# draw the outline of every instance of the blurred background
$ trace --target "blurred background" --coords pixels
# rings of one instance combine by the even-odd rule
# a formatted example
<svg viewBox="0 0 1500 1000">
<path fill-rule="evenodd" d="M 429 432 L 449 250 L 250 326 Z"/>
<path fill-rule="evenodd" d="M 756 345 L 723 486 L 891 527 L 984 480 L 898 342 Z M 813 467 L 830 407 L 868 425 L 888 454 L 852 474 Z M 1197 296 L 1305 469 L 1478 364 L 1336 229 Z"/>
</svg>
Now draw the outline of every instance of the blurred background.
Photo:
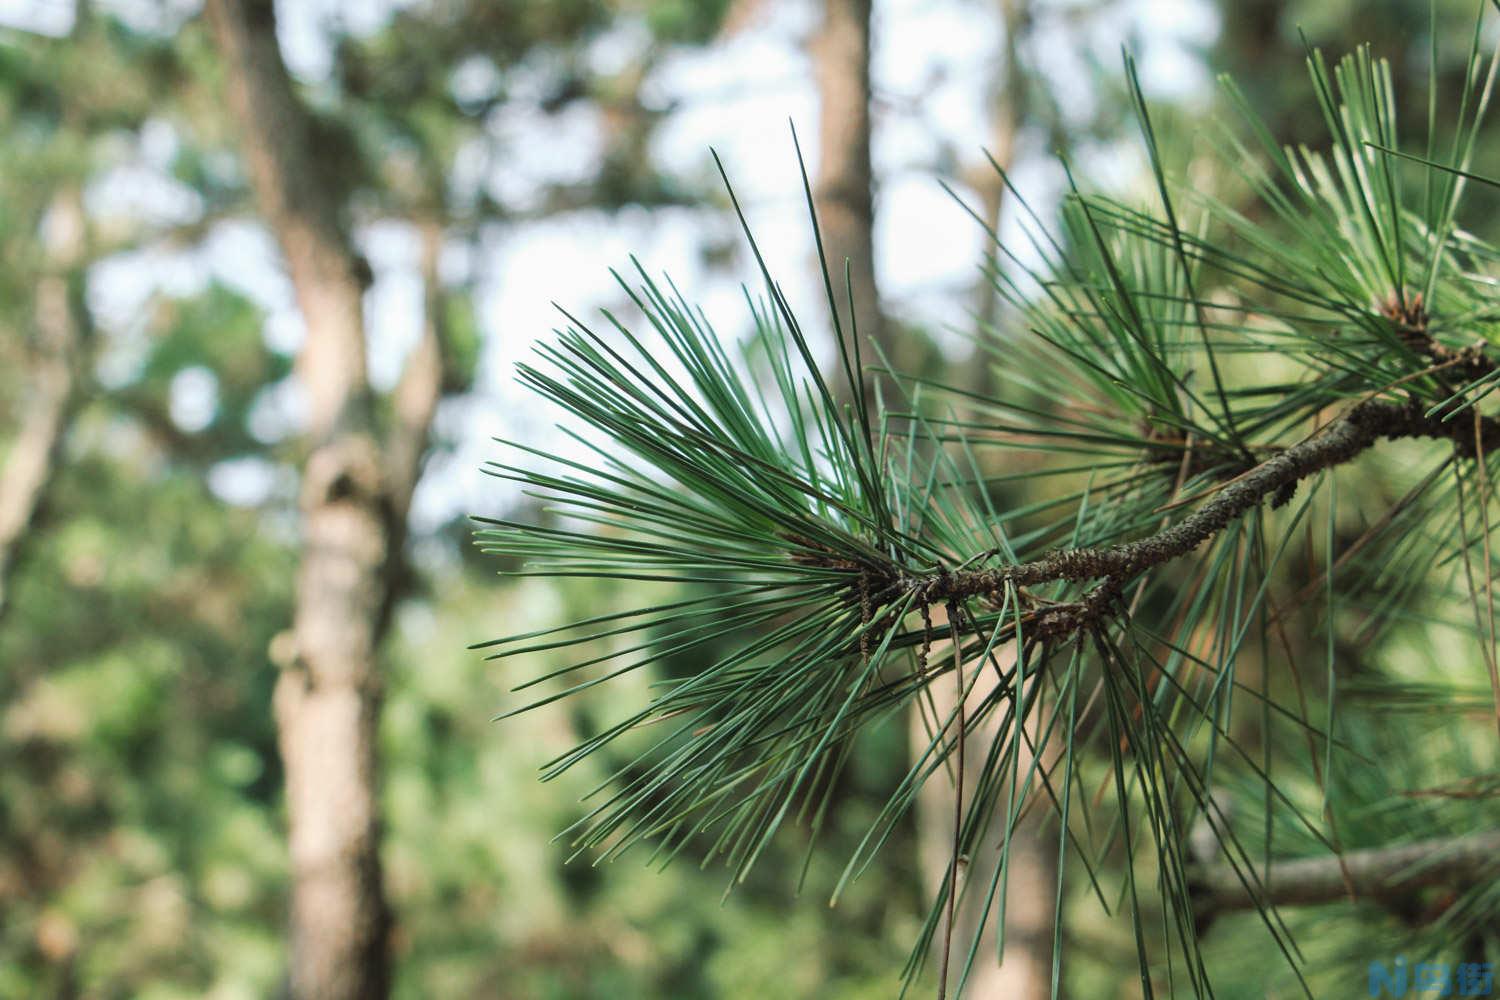
<svg viewBox="0 0 1500 1000">
<path fill-rule="evenodd" d="M 362 857 L 349 903 L 389 947 L 391 990 L 400 997 L 870 997 L 891 995 L 926 908 L 922 810 L 835 909 L 825 905 L 833 877 L 907 756 L 905 732 L 876 733 L 858 756 L 799 894 L 805 842 L 789 832 L 745 886 L 686 857 L 660 872 L 636 858 L 594 867 L 551 838 L 587 809 L 578 800 L 608 773 L 600 758 L 543 785 L 537 769 L 613 719 L 617 699 L 642 696 L 645 676 L 494 725 L 517 683 L 563 665 L 546 655 L 488 663 L 471 643 L 616 608 L 617 587 L 528 581 L 471 551 L 467 515 L 539 517 L 509 483 L 482 475 L 497 436 L 565 454 L 573 445 L 514 383 L 512 369 L 569 311 L 590 322 L 608 307 L 628 325 L 636 314 L 609 269 L 667 273 L 728 340 L 751 332 L 741 286 L 755 271 L 709 150 L 717 152 L 772 270 L 811 329 L 827 327 L 791 129 L 795 124 L 834 260 L 850 257 L 861 323 L 909 368 L 973 385 L 973 333 L 1005 319 L 980 269 L 991 253 L 981 222 L 1019 239 L 1022 209 L 984 158 L 987 149 L 1044 218 L 1065 186 L 1058 151 L 1092 184 L 1125 191 L 1151 183 L 1119 66 L 1122 44 L 1138 56 L 1144 88 L 1174 134 L 1188 135 L 1222 109 L 1214 74 L 1232 72 L 1283 141 L 1316 135 L 1297 30 L 1335 55 L 1370 40 L 1419 108 L 1435 24 L 1446 75 L 1460 74 L 1474 21 L 1471 5 L 1357 0 L 781 0 L 283 0 L 78 0 L 0 0 L 0 794 L 0 997 L 264 997 L 285 989 L 316 902 L 296 895 L 318 848 L 289 846 L 287 824 L 353 823 L 328 834 Z M 1126 930 L 1070 913 L 1069 996 L 1137 996 L 1134 946 Z M 289 675 L 349 696 L 357 717 L 322 751 L 297 741 L 318 707 L 288 687 Z M 321 772 L 369 794 L 330 804 L 318 790 Z M 337 565 L 317 539 L 354 539 Z"/>
</svg>

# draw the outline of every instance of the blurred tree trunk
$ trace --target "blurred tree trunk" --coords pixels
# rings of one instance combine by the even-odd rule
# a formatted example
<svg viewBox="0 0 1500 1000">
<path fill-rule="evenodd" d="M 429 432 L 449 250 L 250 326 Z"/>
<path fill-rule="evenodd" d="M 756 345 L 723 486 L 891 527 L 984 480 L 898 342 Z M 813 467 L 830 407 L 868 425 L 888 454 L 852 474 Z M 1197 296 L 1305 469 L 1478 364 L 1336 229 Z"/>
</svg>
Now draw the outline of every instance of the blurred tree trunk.
<svg viewBox="0 0 1500 1000">
<path fill-rule="evenodd" d="M 1223 24 L 1209 59 L 1215 70 L 1230 75 L 1245 92 L 1278 144 L 1321 143 L 1323 125 L 1319 115 L 1306 115 L 1302 101 L 1307 83 L 1305 53 L 1291 29 L 1296 22 L 1289 0 L 1238 0 L 1216 4 Z M 1339 40 L 1332 40 L 1334 53 L 1344 48 Z M 1358 41 L 1397 35 L 1358 36 Z M 1331 39 L 1319 38 L 1316 44 L 1327 44 Z M 1399 59 L 1393 68 L 1399 72 Z"/>
<path fill-rule="evenodd" d="M 820 101 L 820 157 L 814 195 L 828 261 L 839 290 L 846 258 L 853 287 L 854 318 L 861 337 L 875 337 L 896 367 L 916 371 L 920 362 L 914 347 L 897 342 L 881 314 L 873 264 L 873 202 L 871 157 L 870 0 L 825 0 L 824 20 L 812 46 Z M 966 993 L 972 997 L 1049 998 L 1056 852 L 1030 819 L 1019 827 L 1012 847 L 1011 904 L 1007 910 L 1007 959 L 1004 967 L 994 967 L 994 934 L 988 933 Z M 928 781 L 919 795 L 917 810 L 919 853 L 926 891 L 935 896 L 949 867 L 953 839 L 954 787 L 941 781 Z M 1004 0 L 1008 57 L 1005 81 L 995 101 L 994 155 L 1003 166 L 1009 166 L 1019 114 L 1019 70 L 1013 44 L 1026 10 L 1023 0 Z M 966 787 L 976 787 L 980 763 L 998 732 L 980 726 L 968 736 Z M 956 953 L 971 940 L 982 913 L 983 893 L 963 907 L 954 935 Z M 986 217 L 997 221 L 1003 189 L 997 182 L 986 192 Z M 919 711 L 910 715 L 914 751 L 926 745 L 928 737 Z M 996 857 L 971 864 L 969 878 L 990 877 Z M 955 692 L 946 693 L 950 711 Z M 938 695 L 939 715 L 946 709 Z"/>
<path fill-rule="evenodd" d="M 1013 167 L 1017 137 L 1024 114 L 1026 81 L 1019 60 L 1020 41 L 1029 28 L 1031 16 L 1030 0 L 1000 0 L 999 7 L 1002 35 L 1001 69 L 995 76 L 988 97 L 991 133 L 987 150 L 997 166 L 1008 172 Z M 972 183 L 980 198 L 980 213 L 987 226 L 996 233 L 1000 231 L 1006 189 L 1002 177 L 987 160 L 976 170 Z M 976 295 L 976 310 L 981 331 L 992 328 L 998 318 L 1000 296 L 987 274 L 981 277 Z M 984 263 L 988 271 L 999 267 L 999 249 L 991 242 L 986 242 Z M 987 370 L 987 365 L 979 364 L 976 369 Z M 976 360 L 985 356 L 981 351 Z"/>
<path fill-rule="evenodd" d="M 1046 807 L 1037 805 L 1012 832 L 1007 897 L 1004 901 L 1005 948 L 1003 964 L 996 965 L 997 923 L 991 913 L 964 994 L 974 998 L 1050 999 L 1057 863 L 1055 836 L 1045 829 Z M 1017 135 L 1025 115 L 1026 83 L 1019 58 L 1020 43 L 1030 25 L 1030 0 L 999 0 L 1003 52 L 989 97 L 991 134 L 987 149 L 997 165 L 1007 171 L 1013 166 Z M 918 846 L 925 891 L 935 896 L 947 876 L 952 854 L 955 785 L 941 778 L 924 784 L 917 801 Z M 956 984 L 967 950 L 983 920 L 986 891 L 999 863 L 1000 832 L 994 830 L 986 841 L 991 850 L 970 859 L 964 878 L 973 887 L 958 909 L 953 936 L 951 985 Z M 978 787 L 985 758 L 996 740 L 1011 738 L 999 729 L 1001 720 L 994 713 L 970 730 L 966 739 L 964 788 Z M 981 218 L 998 234 L 1002 222 L 1006 191 L 1001 175 L 986 161 L 974 172 L 970 183 L 979 196 Z M 999 318 L 1000 298 L 987 274 L 982 276 L 974 293 L 979 336 L 987 336 Z M 978 393 L 992 390 L 990 355 L 977 345 L 963 379 Z M 939 720 L 953 710 L 957 693 L 946 684 L 932 687 Z M 920 753 L 930 739 L 929 721 L 914 713 L 911 720 L 913 753 Z M 974 715 L 994 682 L 985 678 L 976 685 L 969 698 Z M 1000 266 L 997 245 L 986 243 L 984 264 L 987 271 Z M 1024 745 L 1019 771 L 1023 776 L 1032 763 Z"/>
<path fill-rule="evenodd" d="M 9 585 L 18 556 L 55 473 L 62 441 L 81 395 L 79 385 L 87 323 L 86 311 L 78 297 L 79 273 L 84 253 L 86 223 L 80 190 L 72 186 L 55 195 L 43 225 L 44 272 L 37 283 L 32 344 L 28 369 L 29 392 L 24 403 L 20 424 L 0 471 L 0 617 L 8 607 Z"/>
<path fill-rule="evenodd" d="M 1051 810 L 1047 801 L 1034 802 L 1012 834 L 1005 900 L 998 893 L 962 995 L 978 999 L 1047 1000 L 1051 997 L 1051 967 L 1056 910 L 1057 838 L 1045 821 Z M 918 847 L 924 892 L 935 899 L 948 879 L 954 844 L 955 786 L 942 771 L 922 786 L 917 797 Z M 999 865 L 1004 816 L 996 815 L 985 838 L 986 850 L 970 858 L 961 877 L 970 890 L 960 899 L 954 921 L 949 982 L 950 991 L 956 987 L 968 949 L 986 915 L 984 905 L 989 885 Z M 980 724 L 970 725 L 965 742 L 965 798 L 980 785 L 984 760 L 997 740 L 1013 738 L 1000 729 L 999 713 L 992 713 Z M 983 676 L 971 689 L 966 706 L 971 719 L 995 686 L 993 666 L 965 664 L 965 678 L 982 669 Z M 958 696 L 953 684 L 938 683 L 929 687 L 938 721 L 952 712 Z M 910 718 L 910 743 L 917 754 L 929 744 L 934 720 L 914 711 Z M 996 965 L 996 914 L 1004 903 L 1005 942 L 1003 964 Z M 1024 741 L 1018 771 L 1023 782 L 1033 759 Z M 945 924 L 940 925 L 933 962 L 941 965 Z M 946 625 L 946 616 L 934 614 L 934 627 L 941 634 Z M 949 646 L 945 654 L 934 647 L 931 662 L 952 653 Z M 1034 742 L 1040 730 L 1033 722 L 1027 726 Z M 1041 794 L 1039 777 L 1032 782 L 1032 795 Z M 1001 790 L 999 802 L 1009 802 L 1009 788 Z M 1005 666 L 1007 658 L 997 651 L 996 658 Z"/>
<path fill-rule="evenodd" d="M 383 889 L 379 845 L 377 726 L 381 689 L 376 656 L 397 588 L 405 521 L 442 383 L 438 311 L 433 307 L 391 401 L 392 423 L 383 435 L 376 422 L 367 378 L 362 305 L 366 268 L 349 243 L 340 221 L 344 191 L 319 149 L 313 121 L 295 93 L 279 52 L 271 0 L 208 0 L 207 12 L 224 67 L 229 108 L 236 120 L 259 210 L 280 244 L 307 330 L 295 367 L 307 404 L 307 451 L 300 492 L 303 543 L 291 629 L 272 652 L 281 669 L 273 699 L 285 772 L 292 872 L 290 986 L 293 997 L 321 1000 L 382 997 L 388 993 L 390 916 Z M 436 300 L 436 258 L 442 233 L 424 225 L 424 268 L 430 301 Z"/>
<path fill-rule="evenodd" d="M 876 340 L 897 366 L 902 359 L 881 312 L 873 260 L 873 188 L 871 158 L 870 0 L 825 0 L 823 20 L 811 45 L 820 108 L 819 157 L 813 197 L 846 337 L 851 329 L 843 277 L 846 260 L 853 294 L 853 324 L 861 338 Z M 864 355 L 879 363 L 871 350 Z"/>
</svg>

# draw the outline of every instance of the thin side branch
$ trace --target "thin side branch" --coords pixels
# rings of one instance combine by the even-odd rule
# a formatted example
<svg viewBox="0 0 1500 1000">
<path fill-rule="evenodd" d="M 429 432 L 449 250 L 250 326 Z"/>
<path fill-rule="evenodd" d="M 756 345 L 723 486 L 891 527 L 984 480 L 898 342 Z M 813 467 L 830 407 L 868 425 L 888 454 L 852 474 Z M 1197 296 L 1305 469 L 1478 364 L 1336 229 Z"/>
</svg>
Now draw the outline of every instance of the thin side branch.
<svg viewBox="0 0 1500 1000">
<path fill-rule="evenodd" d="M 1284 860 L 1273 863 L 1269 878 L 1264 880 L 1253 895 L 1242 880 L 1243 872 L 1224 862 L 1196 869 L 1190 876 L 1196 913 L 1204 915 L 1256 908 L 1265 905 L 1315 905 L 1348 899 L 1350 886 L 1362 898 L 1388 902 L 1427 887 L 1466 885 L 1500 876 L 1500 830 L 1460 837 L 1432 839 L 1394 846 L 1353 851 L 1342 855 Z"/>
<path fill-rule="evenodd" d="M 443 290 L 439 270 L 444 234 L 440 223 L 425 219 L 418 226 L 421 245 L 421 271 L 424 299 L 424 310 L 421 334 L 407 358 L 399 380 L 391 395 L 393 422 L 386 436 L 387 472 L 387 490 L 391 497 L 392 515 L 398 529 L 403 525 L 429 446 L 433 419 L 444 390 L 444 313 Z"/>
</svg>

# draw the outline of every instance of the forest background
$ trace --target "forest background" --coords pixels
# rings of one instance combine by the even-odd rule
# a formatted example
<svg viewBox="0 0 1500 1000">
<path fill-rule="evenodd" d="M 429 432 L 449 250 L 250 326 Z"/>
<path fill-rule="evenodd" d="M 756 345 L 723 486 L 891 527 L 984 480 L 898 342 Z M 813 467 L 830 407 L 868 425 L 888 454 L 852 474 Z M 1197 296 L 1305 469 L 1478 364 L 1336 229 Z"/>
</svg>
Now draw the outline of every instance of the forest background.
<svg viewBox="0 0 1500 1000">
<path fill-rule="evenodd" d="M 579 798 L 608 773 L 603 759 L 542 785 L 537 769 L 608 721 L 622 694 L 608 688 L 496 725 L 515 685 L 560 663 L 487 661 L 470 644 L 618 605 L 617 587 L 506 577 L 472 549 L 468 515 L 536 518 L 526 496 L 480 471 L 501 436 L 547 452 L 575 447 L 513 380 L 513 366 L 569 312 L 636 316 L 610 268 L 666 272 L 728 337 L 751 332 L 740 286 L 754 271 L 709 151 L 716 150 L 788 295 L 816 328 L 820 290 L 788 119 L 798 127 L 834 259 L 850 258 L 864 327 L 898 349 L 905 368 L 955 382 L 983 378 L 972 338 L 1008 319 L 982 269 L 994 253 L 972 211 L 1014 241 L 1023 215 L 985 158 L 989 152 L 1043 217 L 1066 190 L 1059 150 L 1093 186 L 1148 194 L 1153 183 L 1119 64 L 1122 44 L 1137 56 L 1144 89 L 1194 178 L 1194 131 L 1224 110 L 1215 74 L 1230 72 L 1282 142 L 1316 136 L 1299 34 L 1336 56 L 1367 40 L 1417 102 L 1436 26 L 1441 75 L 1462 74 L 1473 7 L 1394 0 L 935 0 L 529 0 L 416 2 L 171 0 L 0 1 L 0 857 L 0 997 L 258 997 L 276 994 L 310 952 L 379 946 L 366 986 L 406 997 L 859 997 L 892 995 L 942 865 L 944 809 L 920 809 L 836 909 L 825 906 L 829 883 L 879 796 L 907 768 L 908 734 L 894 727 L 870 739 L 837 793 L 843 806 L 797 896 L 803 843 L 789 830 L 750 881 L 725 897 L 727 873 L 683 860 L 658 873 L 634 858 L 594 867 L 551 838 L 583 813 Z M 1138 996 L 1130 933 L 1081 906 L 1063 915 L 1071 948 L 1065 995 Z M 379 866 L 321 888 L 287 828 L 324 779 L 336 782 L 351 844 Z M 1228 945 L 1228 995 L 1263 995 L 1264 953 Z M 341 705 L 352 707 L 333 766 L 300 738 Z M 320 941 L 288 913 L 354 913 L 350 941 Z M 304 672 L 348 697 L 332 707 L 287 692 Z M 319 563 L 332 536 L 357 549 L 346 564 Z M 350 520 L 325 501 L 369 497 Z M 1494 133 L 1482 136 L 1476 163 L 1494 163 Z"/>
</svg>

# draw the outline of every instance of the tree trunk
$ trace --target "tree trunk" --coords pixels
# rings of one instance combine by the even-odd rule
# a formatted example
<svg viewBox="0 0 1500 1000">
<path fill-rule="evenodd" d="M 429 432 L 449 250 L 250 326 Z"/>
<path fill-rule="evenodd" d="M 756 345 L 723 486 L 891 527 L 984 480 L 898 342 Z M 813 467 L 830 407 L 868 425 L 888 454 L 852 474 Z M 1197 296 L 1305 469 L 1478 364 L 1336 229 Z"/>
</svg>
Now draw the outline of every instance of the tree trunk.
<svg viewBox="0 0 1500 1000">
<path fill-rule="evenodd" d="M 962 995 L 980 1000 L 1048 1000 L 1051 996 L 1051 967 L 1056 910 L 1057 834 L 1044 823 L 1051 809 L 1046 801 L 1034 803 L 1012 833 L 1005 899 L 995 896 L 996 912 L 1003 902 L 1005 934 L 1003 963 L 996 964 L 997 939 L 995 914 L 990 914 Z M 916 805 L 920 870 L 927 899 L 935 898 L 948 879 L 953 850 L 956 787 L 939 771 L 921 788 Z M 1003 835 L 1003 816 L 996 816 L 985 838 L 985 850 L 970 857 L 962 876 L 970 891 L 961 898 L 955 914 L 948 988 L 953 996 L 969 947 L 985 915 L 984 905 L 988 887 L 998 866 Z M 965 743 L 965 799 L 979 785 L 985 759 L 996 740 L 1012 738 L 1000 730 L 999 713 L 993 713 L 980 724 L 970 726 Z M 982 669 L 983 677 L 972 686 L 966 707 L 972 718 L 995 685 L 993 667 L 965 664 L 965 678 Z M 940 682 L 929 687 L 939 720 L 946 718 L 956 705 L 957 693 L 952 683 Z M 913 753 L 919 753 L 930 743 L 933 720 L 913 711 L 910 724 Z M 1024 741 L 1018 771 L 1023 780 L 1032 762 Z M 942 964 L 943 924 L 935 943 L 934 963 Z M 946 618 L 934 614 L 934 625 L 940 635 L 946 626 Z M 930 662 L 939 662 L 943 654 L 938 647 L 932 650 Z M 999 802 L 1009 802 L 1009 790 L 1001 790 Z M 1027 728 L 1035 741 L 1038 729 L 1030 723 Z M 1034 796 L 1040 789 L 1039 778 L 1031 783 Z"/>
<path fill-rule="evenodd" d="M 814 188 L 814 202 L 845 337 L 857 329 L 860 339 L 877 341 L 895 365 L 901 361 L 880 309 L 873 259 L 873 200 L 871 159 L 870 0 L 825 0 L 823 21 L 811 45 L 820 106 L 819 159 Z M 852 285 L 853 315 L 849 314 L 844 275 L 845 261 Z M 863 353 L 875 363 L 879 360 L 868 350 Z"/>
<path fill-rule="evenodd" d="M 76 283 L 84 251 L 86 223 L 80 190 L 70 187 L 53 198 L 42 239 L 47 264 L 36 288 L 33 359 L 29 367 L 29 389 L 19 427 L 0 470 L 0 616 L 8 609 L 9 583 L 20 551 L 54 477 L 63 438 L 80 397 L 79 385 L 87 327 L 86 311 L 78 299 Z"/>
<path fill-rule="evenodd" d="M 999 0 L 1002 34 L 1002 65 L 993 82 L 989 101 L 991 134 L 988 152 L 998 166 L 1009 172 L 1014 162 L 1016 141 L 1025 108 L 1025 78 L 1019 62 L 1020 40 L 1029 27 L 1031 12 L 1029 0 Z M 977 168 L 972 185 L 980 197 L 980 212 L 985 224 L 997 234 L 1000 230 L 1006 187 L 999 172 L 987 161 Z M 998 317 L 1000 298 L 987 273 L 980 278 L 976 295 L 976 307 L 981 333 L 993 327 Z M 999 267 L 999 249 L 991 242 L 986 242 L 984 262 L 987 271 Z M 979 351 L 976 360 L 987 356 Z M 976 368 L 987 368 L 983 363 Z"/>
<path fill-rule="evenodd" d="M 301 483 L 302 550 L 292 625 L 272 650 L 281 670 L 273 697 L 286 783 L 292 880 L 289 980 L 293 997 L 323 1000 L 383 997 L 389 989 L 389 912 L 383 889 L 379 845 L 377 730 L 381 685 L 376 658 L 396 591 L 405 519 L 442 384 L 436 311 L 429 308 L 429 320 L 392 401 L 394 423 L 383 439 L 375 425 L 367 379 L 362 308 L 363 268 L 339 222 L 343 193 L 319 155 L 311 120 L 295 93 L 279 53 L 271 0 L 208 0 L 207 11 L 225 71 L 229 109 L 237 121 L 256 202 L 281 246 L 307 330 L 295 369 L 307 402 L 309 448 Z M 440 232 L 424 237 L 424 273 L 434 288 Z"/>
<path fill-rule="evenodd" d="M 1045 828 L 1046 805 L 1036 804 L 1012 833 L 1004 910 L 1005 944 L 1003 964 L 996 965 L 997 922 L 991 914 L 965 988 L 965 995 L 977 998 L 1005 997 L 1009 1000 L 1047 1000 L 1050 996 L 1057 864 L 1056 837 Z M 1024 113 L 1024 77 L 1017 53 L 1031 14 L 1028 0 L 1000 0 L 1003 58 L 990 95 L 991 133 L 989 152 L 999 166 L 1009 171 L 1014 159 L 1016 138 Z M 918 847 L 926 892 L 936 895 L 948 873 L 952 853 L 955 786 L 938 776 L 923 787 L 917 801 Z M 972 887 L 955 916 L 951 979 L 956 983 L 967 949 L 984 917 L 985 891 L 998 866 L 1001 831 L 993 830 L 986 840 L 991 850 L 970 859 L 964 878 Z M 978 786 L 983 762 L 995 740 L 1010 737 L 1000 731 L 1000 719 L 993 714 L 968 734 L 965 747 L 965 789 Z M 987 161 L 974 173 L 971 185 L 979 195 L 981 218 L 998 234 L 1007 190 L 1000 176 Z M 988 275 L 980 278 L 975 295 L 980 336 L 987 336 L 998 319 L 1000 299 Z M 990 355 L 977 346 L 967 368 L 967 380 L 978 393 L 991 390 Z M 936 684 L 932 690 L 939 719 L 952 710 L 957 694 L 948 684 Z M 931 737 L 921 715 L 912 715 L 912 751 L 919 754 Z M 981 680 L 970 695 L 971 709 L 977 709 L 994 682 Z M 987 243 L 984 264 L 990 268 L 999 266 L 998 248 Z M 1025 775 L 1032 761 L 1024 746 L 1018 772 Z"/>
</svg>

